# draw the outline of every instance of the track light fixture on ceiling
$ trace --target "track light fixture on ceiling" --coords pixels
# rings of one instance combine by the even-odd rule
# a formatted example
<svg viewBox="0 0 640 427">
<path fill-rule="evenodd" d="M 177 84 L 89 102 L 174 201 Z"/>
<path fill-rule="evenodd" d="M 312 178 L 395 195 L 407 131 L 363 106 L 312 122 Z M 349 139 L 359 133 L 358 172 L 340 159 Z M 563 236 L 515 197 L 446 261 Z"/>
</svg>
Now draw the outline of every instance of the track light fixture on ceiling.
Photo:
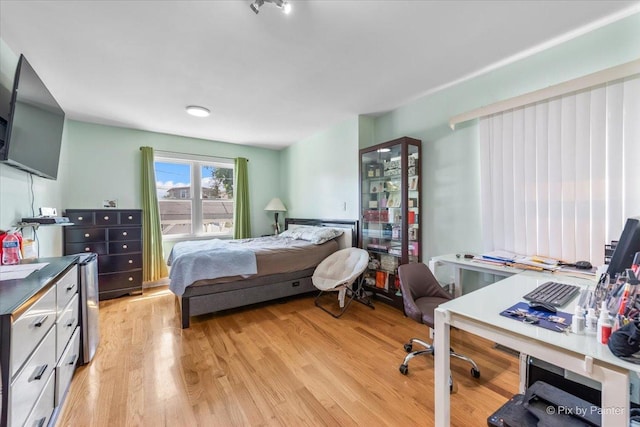
<svg viewBox="0 0 640 427">
<path fill-rule="evenodd" d="M 270 3 L 274 4 L 281 9 L 282 9 L 283 13 L 288 14 L 291 12 L 291 5 L 288 1 L 284 0 L 254 0 L 250 5 L 251 10 L 256 14 L 258 14 L 261 6 L 265 3 Z"/>
</svg>

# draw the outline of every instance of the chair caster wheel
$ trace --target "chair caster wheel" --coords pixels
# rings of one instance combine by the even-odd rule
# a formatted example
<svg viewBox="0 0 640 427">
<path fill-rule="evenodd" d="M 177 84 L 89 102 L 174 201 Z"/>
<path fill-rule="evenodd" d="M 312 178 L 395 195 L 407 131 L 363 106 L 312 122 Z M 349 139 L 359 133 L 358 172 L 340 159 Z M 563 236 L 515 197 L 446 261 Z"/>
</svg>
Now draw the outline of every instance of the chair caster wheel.
<svg viewBox="0 0 640 427">
<path fill-rule="evenodd" d="M 480 378 L 480 371 L 474 368 L 471 368 L 471 374 L 475 379 Z"/>
<path fill-rule="evenodd" d="M 410 343 L 406 343 L 408 344 L 404 344 L 404 350 L 408 353 L 410 353 L 412 350 L 412 344 Z"/>
<path fill-rule="evenodd" d="M 400 364 L 399 370 L 403 375 L 407 375 L 408 373 L 408 366 L 404 364 L 402 364 L 401 366 Z"/>
</svg>

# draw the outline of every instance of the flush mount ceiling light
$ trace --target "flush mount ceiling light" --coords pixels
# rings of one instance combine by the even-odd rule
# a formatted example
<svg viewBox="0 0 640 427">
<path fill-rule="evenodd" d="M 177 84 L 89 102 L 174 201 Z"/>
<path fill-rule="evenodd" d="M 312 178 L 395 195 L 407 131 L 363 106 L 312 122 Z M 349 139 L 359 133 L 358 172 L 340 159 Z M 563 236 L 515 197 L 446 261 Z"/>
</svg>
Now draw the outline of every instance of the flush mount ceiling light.
<svg viewBox="0 0 640 427">
<path fill-rule="evenodd" d="M 265 3 L 270 3 L 274 4 L 281 9 L 282 9 L 283 13 L 288 14 L 291 12 L 291 5 L 288 1 L 284 0 L 254 0 L 250 5 L 251 10 L 255 13 L 258 14 L 261 6 Z"/>
<path fill-rule="evenodd" d="M 187 113 L 193 116 L 200 117 L 208 117 L 210 114 L 210 110 L 204 107 L 199 106 L 195 106 L 191 105 L 193 106 L 187 106 L 186 109 Z"/>
</svg>

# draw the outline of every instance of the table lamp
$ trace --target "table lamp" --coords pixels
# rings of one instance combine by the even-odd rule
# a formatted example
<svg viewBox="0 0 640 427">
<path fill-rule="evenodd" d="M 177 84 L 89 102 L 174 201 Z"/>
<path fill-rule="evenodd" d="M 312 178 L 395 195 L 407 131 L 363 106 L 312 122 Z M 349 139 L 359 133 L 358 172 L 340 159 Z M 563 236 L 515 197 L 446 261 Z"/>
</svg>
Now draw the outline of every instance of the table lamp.
<svg viewBox="0 0 640 427">
<path fill-rule="evenodd" d="M 278 198 L 272 198 L 267 205 L 264 210 L 267 211 L 274 212 L 274 217 L 275 225 L 274 223 L 275 234 L 278 234 L 280 230 L 279 226 L 278 217 L 279 212 L 286 212 L 287 210 L 285 206 L 282 201 Z"/>
</svg>

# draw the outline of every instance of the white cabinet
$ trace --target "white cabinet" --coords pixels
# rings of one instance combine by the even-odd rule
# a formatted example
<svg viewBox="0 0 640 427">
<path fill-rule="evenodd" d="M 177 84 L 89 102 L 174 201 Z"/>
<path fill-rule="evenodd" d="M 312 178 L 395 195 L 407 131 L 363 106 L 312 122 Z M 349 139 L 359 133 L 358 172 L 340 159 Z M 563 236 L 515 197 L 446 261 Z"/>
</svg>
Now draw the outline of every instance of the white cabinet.
<svg viewBox="0 0 640 427">
<path fill-rule="evenodd" d="M 78 284 L 78 272 L 75 256 L 37 260 L 48 263 L 48 265 L 30 275 L 26 279 L 3 281 L 0 287 L 0 372 L 1 386 L 0 425 L 10 427 L 29 425 L 47 425 L 56 413 L 56 408 L 61 405 L 74 373 L 79 354 L 79 340 L 80 334 Z"/>
</svg>

